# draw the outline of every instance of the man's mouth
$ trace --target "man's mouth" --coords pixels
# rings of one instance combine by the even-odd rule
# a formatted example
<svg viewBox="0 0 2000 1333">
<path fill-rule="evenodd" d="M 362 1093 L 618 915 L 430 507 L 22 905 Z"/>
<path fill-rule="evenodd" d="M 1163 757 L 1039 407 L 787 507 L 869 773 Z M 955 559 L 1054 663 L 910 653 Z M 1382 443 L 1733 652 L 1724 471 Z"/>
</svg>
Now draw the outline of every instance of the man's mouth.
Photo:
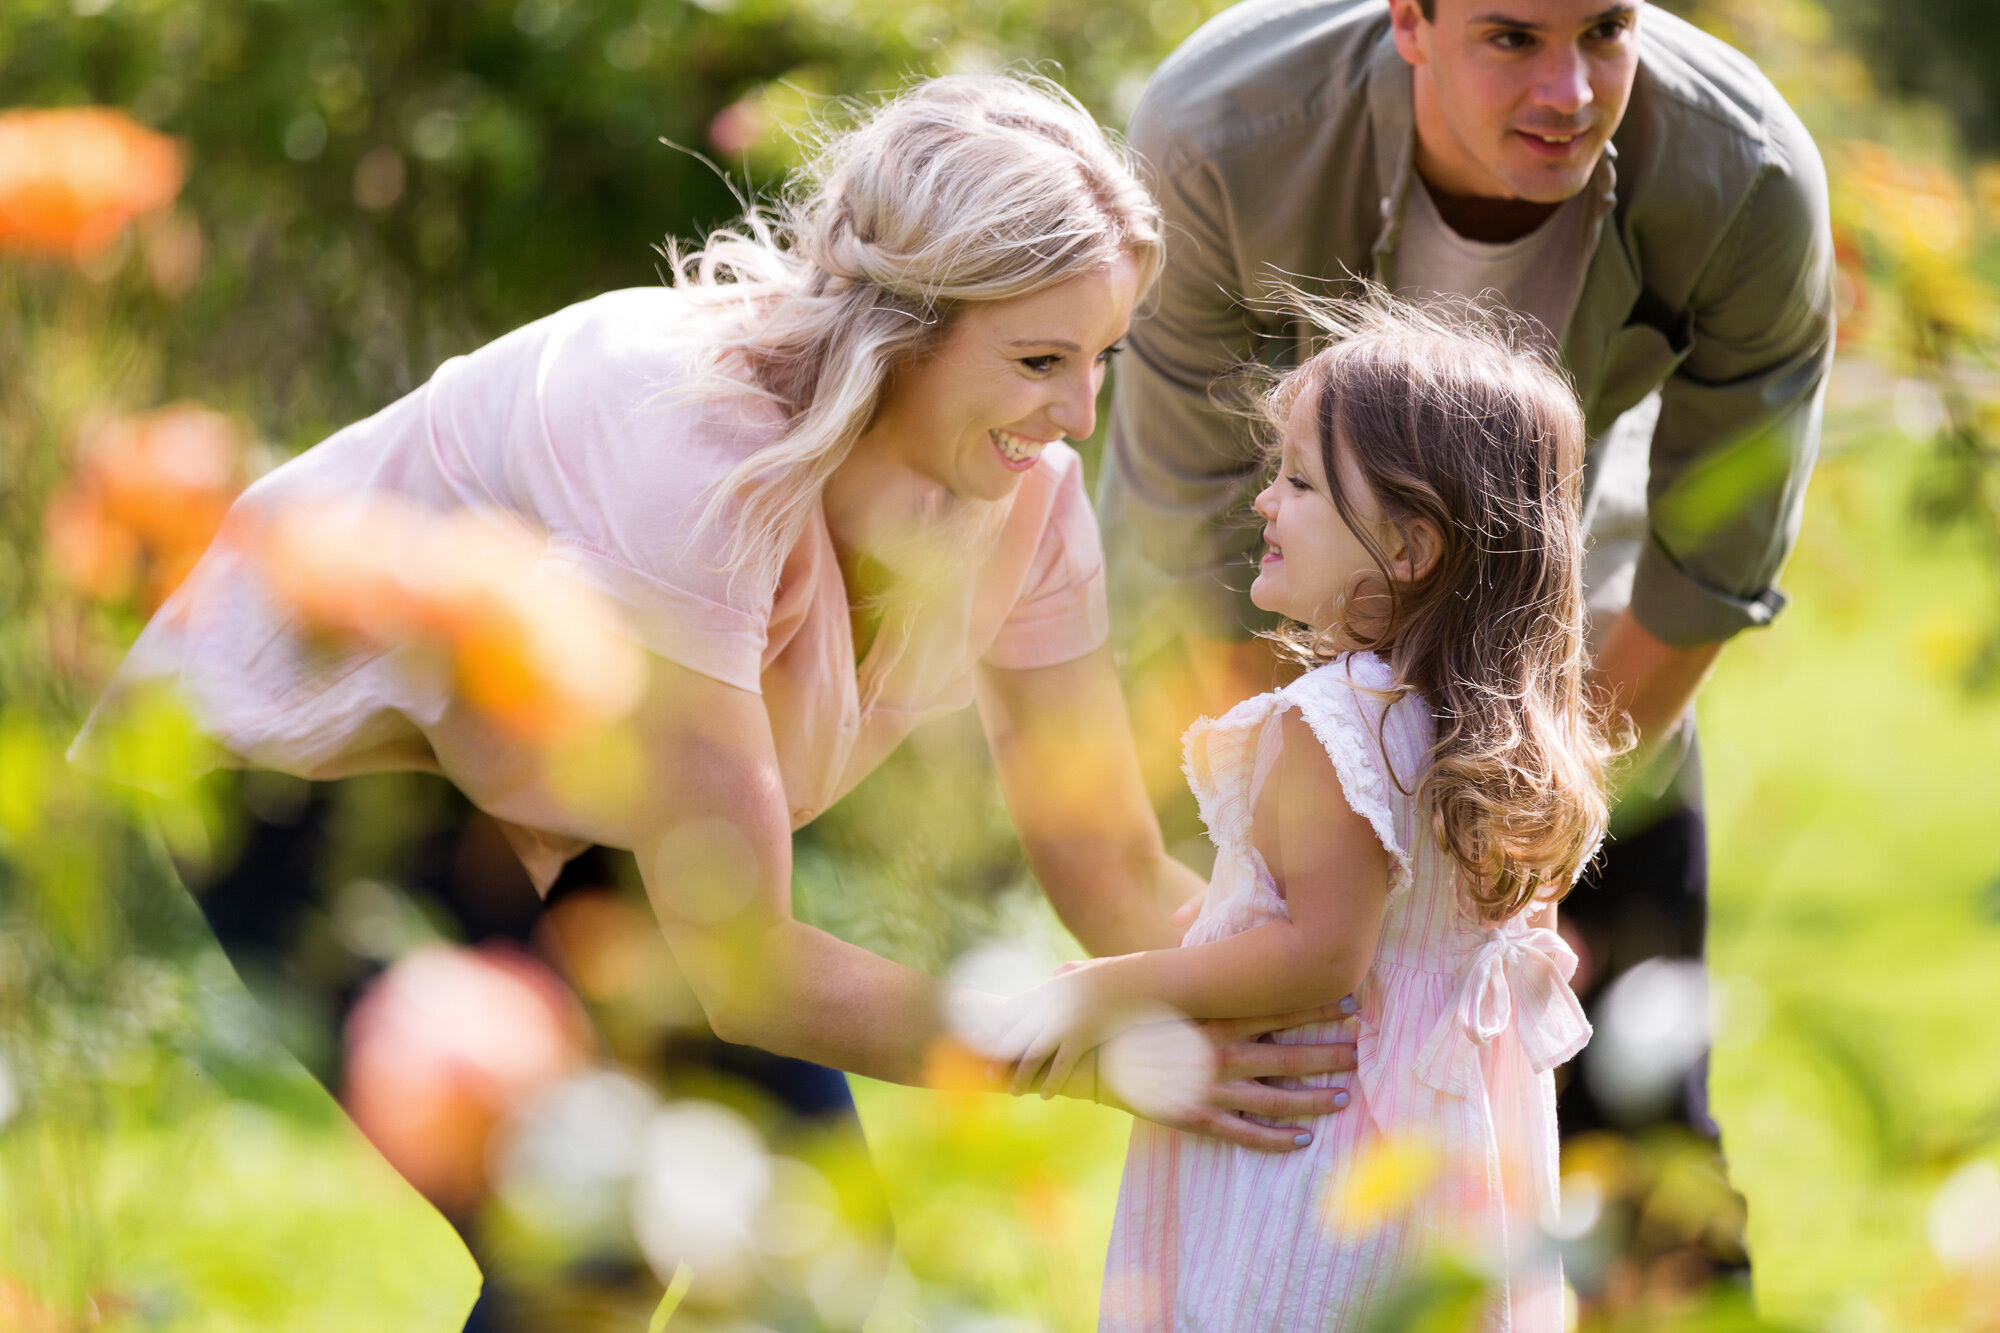
<svg viewBox="0 0 2000 1333">
<path fill-rule="evenodd" d="M 1587 132 L 1581 129 L 1563 132 L 1555 132 L 1543 130 L 1517 129 L 1516 133 L 1532 151 L 1545 156 L 1562 156 L 1570 153 L 1587 138 Z"/>
<path fill-rule="evenodd" d="M 989 436 L 1006 464 L 1014 470 L 1025 470 L 1033 465 L 1043 451 L 1054 440 L 1036 440 L 1000 429 L 989 430 Z"/>
</svg>

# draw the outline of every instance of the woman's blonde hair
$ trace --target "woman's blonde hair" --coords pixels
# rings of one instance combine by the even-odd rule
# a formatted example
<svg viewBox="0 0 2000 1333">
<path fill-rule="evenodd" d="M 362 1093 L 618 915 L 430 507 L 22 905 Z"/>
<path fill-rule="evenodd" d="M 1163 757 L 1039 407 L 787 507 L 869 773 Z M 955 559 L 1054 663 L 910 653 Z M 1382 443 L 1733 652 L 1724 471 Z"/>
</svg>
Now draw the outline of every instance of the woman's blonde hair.
<svg viewBox="0 0 2000 1333">
<path fill-rule="evenodd" d="M 1378 652 L 1389 662 L 1398 689 L 1419 693 L 1437 718 L 1436 741 L 1415 788 L 1482 916 L 1495 922 L 1567 891 L 1600 842 L 1607 823 L 1604 771 L 1615 747 L 1587 688 L 1580 505 L 1585 426 L 1574 392 L 1544 358 L 1529 322 L 1475 302 L 1399 302 L 1377 288 L 1343 303 L 1299 301 L 1302 311 L 1333 342 L 1283 378 L 1263 400 L 1269 422 L 1281 430 L 1296 406 L 1306 406 L 1335 506 L 1377 565 L 1346 592 L 1338 624 L 1282 636 L 1305 660 L 1324 660 L 1335 640 Z M 1417 525 L 1428 524 L 1442 539 L 1437 559 L 1417 577 L 1399 581 L 1342 487 L 1336 459 L 1345 455 L 1407 548 L 1422 551 Z"/>
<path fill-rule="evenodd" d="M 1131 255 L 1145 290 L 1158 270 L 1161 252 L 1160 212 L 1124 152 L 1073 97 L 1046 78 L 1021 75 L 949 76 L 921 82 L 824 140 L 790 192 L 768 208 L 750 207 L 739 227 L 717 231 L 692 253 L 667 248 L 674 284 L 706 309 L 707 390 L 721 397 L 748 392 L 777 403 L 790 423 L 783 436 L 747 456 L 711 489 L 697 531 L 727 523 L 724 565 L 772 580 L 812 514 L 822 487 L 874 416 L 889 378 L 897 366 L 935 349 L 964 305 L 1030 294 Z"/>
</svg>

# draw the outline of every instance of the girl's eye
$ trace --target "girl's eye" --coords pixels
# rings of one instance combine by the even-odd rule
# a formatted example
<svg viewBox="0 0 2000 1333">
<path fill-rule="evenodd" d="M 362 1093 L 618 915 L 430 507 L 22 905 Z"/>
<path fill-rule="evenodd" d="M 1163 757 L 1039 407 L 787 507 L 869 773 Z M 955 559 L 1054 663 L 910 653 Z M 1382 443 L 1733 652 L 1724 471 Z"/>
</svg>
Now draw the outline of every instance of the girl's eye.
<svg viewBox="0 0 2000 1333">
<path fill-rule="evenodd" d="M 1288 474 L 1285 479 L 1297 492 L 1309 492 L 1312 488 L 1309 480 L 1300 475 L 1294 474 Z"/>
<path fill-rule="evenodd" d="M 1059 364 L 1062 358 L 1059 354 L 1052 354 L 1020 358 L 1019 363 L 1034 374 L 1046 374 Z"/>
</svg>

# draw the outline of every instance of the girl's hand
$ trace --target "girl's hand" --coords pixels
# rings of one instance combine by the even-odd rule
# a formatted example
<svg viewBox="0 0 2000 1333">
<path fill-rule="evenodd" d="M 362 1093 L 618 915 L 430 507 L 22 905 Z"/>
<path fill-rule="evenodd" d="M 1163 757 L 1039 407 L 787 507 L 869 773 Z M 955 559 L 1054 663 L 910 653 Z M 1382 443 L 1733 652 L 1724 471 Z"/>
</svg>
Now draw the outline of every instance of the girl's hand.
<svg viewBox="0 0 2000 1333">
<path fill-rule="evenodd" d="M 1007 1001 L 1003 1007 L 1002 1034 L 993 1055 L 1014 1068 L 1008 1091 L 1017 1096 L 1039 1088 L 1045 1100 L 1063 1088 L 1081 1059 L 1117 1029 L 1116 1017 L 1092 974 L 1105 960 L 1092 959 L 1064 964 L 1052 979 Z"/>
</svg>

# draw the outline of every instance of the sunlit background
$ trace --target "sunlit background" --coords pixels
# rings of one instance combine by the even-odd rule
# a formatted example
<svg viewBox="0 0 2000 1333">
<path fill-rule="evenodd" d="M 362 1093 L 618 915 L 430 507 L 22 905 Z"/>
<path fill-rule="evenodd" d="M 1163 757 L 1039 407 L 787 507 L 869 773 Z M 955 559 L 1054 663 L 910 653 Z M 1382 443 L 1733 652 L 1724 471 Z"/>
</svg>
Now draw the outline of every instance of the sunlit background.
<svg viewBox="0 0 2000 1333">
<path fill-rule="evenodd" d="M 330 985 L 359 985 L 344 1113 L 285 1050 L 286 1006 L 252 1001 L 181 888 L 228 864 L 242 835 L 226 811 L 297 812 L 304 785 L 275 777 L 190 781 L 201 746 L 172 700 L 142 700 L 104 742 L 146 790 L 99 784 L 63 754 L 136 629 L 213 538 L 232 495 L 273 464 L 421 383 L 439 361 L 578 298 L 659 280 L 654 243 L 714 226 L 784 174 L 807 118 L 916 74 L 1034 62 L 1118 125 L 1159 59 L 1218 7 L 1207 0 L 874 4 L 853 0 L 7 0 L 0 33 L 0 1329 L 456 1330 L 479 1280 L 454 1233 L 388 1161 L 447 1209 L 478 1198 L 492 1243 L 560 1284 L 602 1256 L 649 1273 L 656 1328 L 1089 1329 L 1128 1121 L 1098 1107 L 976 1094 L 940 1067 L 930 1091 L 855 1083 L 895 1242 L 850 1142 L 797 1133 L 736 1087 L 667 1085 L 639 1058 L 652 1035 L 695 1020 L 642 903 L 619 884 L 566 899 L 541 928 L 560 942 L 570 986 L 537 949 L 463 948 L 400 870 L 441 810 L 435 783 L 388 776 L 340 788 L 341 887 L 314 925 Z M 1719 1177 L 1671 1136 L 1596 1136 L 1567 1150 L 1562 1216 L 1550 1219 L 1593 1329 L 2000 1330 L 2000 474 L 2000 33 L 1982 0 L 1702 0 L 1672 5 L 1756 58 L 1816 132 L 1834 181 L 1842 327 L 1823 452 L 1779 625 L 1733 644 L 1702 706 L 1713 864 L 1712 985 L 1666 966 L 1641 970 L 1607 999 L 1581 1072 L 1641 1104 L 1680 1079 L 1713 1032 L 1713 1102 L 1747 1218 L 1756 1299 L 1685 1258 L 1743 1223 Z M 536 600 L 506 581 L 510 539 L 367 514 L 366 539 L 267 540 L 298 613 L 326 631 L 421 640 L 482 712 L 537 745 L 594 744 L 577 780 L 607 782 L 632 679 L 597 608 Z M 1056 959 L 1075 952 L 1027 879 L 970 717 L 931 727 L 797 841 L 799 911 L 850 940 L 933 971 L 998 940 Z M 1390 1145 L 1341 1206 L 1363 1219 L 1406 1207 L 1434 1169 L 1418 1147 Z M 1463 1328 L 1466 1289 L 1442 1274 L 1384 1327 Z"/>
</svg>

